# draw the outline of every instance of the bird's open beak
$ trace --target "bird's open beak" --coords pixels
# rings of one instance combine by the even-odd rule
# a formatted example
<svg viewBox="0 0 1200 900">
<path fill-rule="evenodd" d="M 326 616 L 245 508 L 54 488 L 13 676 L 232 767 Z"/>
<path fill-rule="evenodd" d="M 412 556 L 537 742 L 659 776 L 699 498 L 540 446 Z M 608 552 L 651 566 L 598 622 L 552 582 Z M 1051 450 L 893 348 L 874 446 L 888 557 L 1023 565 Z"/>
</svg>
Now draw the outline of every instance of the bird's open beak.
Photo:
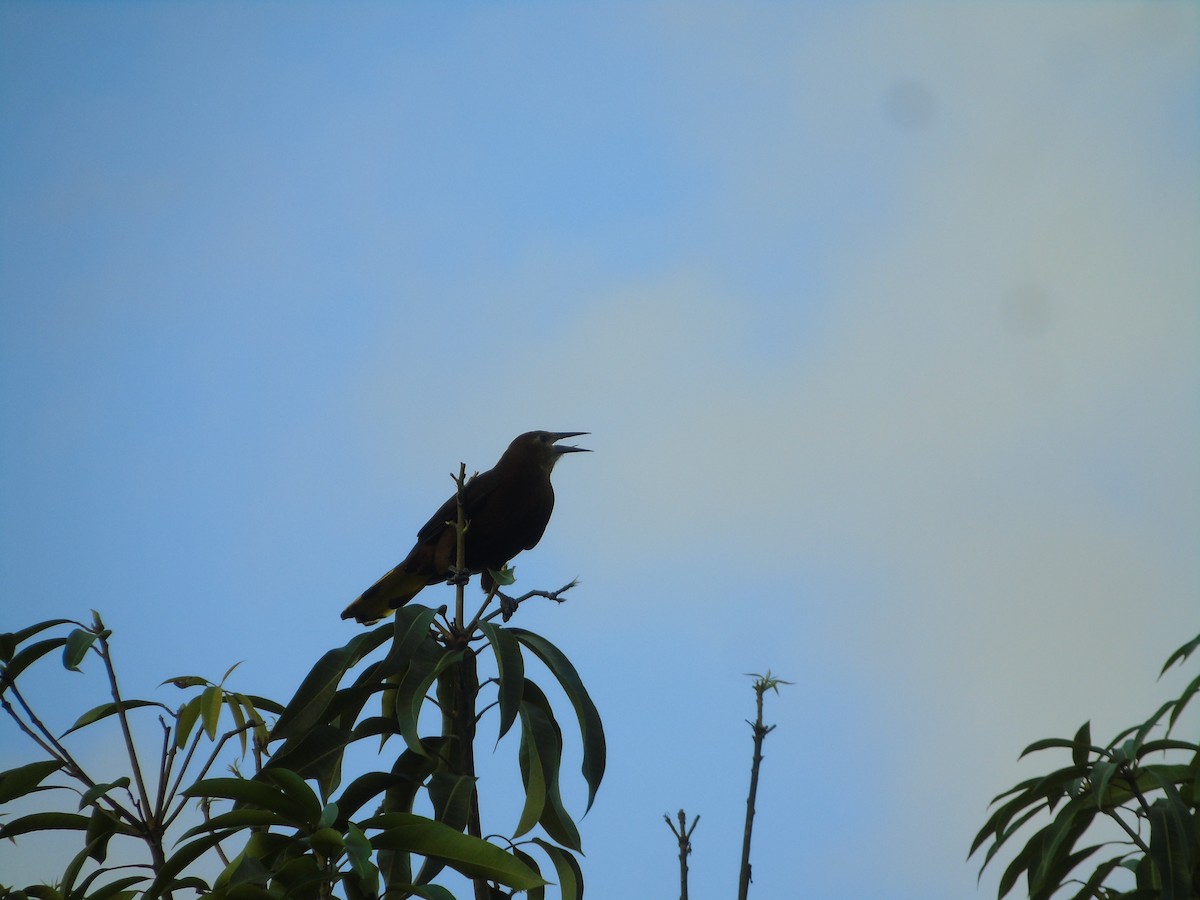
<svg viewBox="0 0 1200 900">
<path fill-rule="evenodd" d="M 552 449 L 559 455 L 574 452 L 592 452 L 587 448 L 582 448 L 568 445 L 556 446 Z M 555 442 L 573 437 L 590 434 L 587 432 L 559 432 L 554 434 L 553 439 Z"/>
</svg>

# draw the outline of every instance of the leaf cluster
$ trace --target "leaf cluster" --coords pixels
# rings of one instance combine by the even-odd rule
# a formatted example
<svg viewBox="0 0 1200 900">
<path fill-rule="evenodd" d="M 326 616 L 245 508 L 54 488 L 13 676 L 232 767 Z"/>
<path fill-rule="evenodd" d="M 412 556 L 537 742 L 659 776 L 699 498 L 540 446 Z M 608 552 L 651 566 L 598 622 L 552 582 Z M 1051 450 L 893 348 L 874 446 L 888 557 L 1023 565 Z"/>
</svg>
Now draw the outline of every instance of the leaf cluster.
<svg viewBox="0 0 1200 900">
<path fill-rule="evenodd" d="M 91 627 L 59 619 L 0 637 L 0 704 L 49 758 L 0 774 L 0 804 L 53 787 L 46 779 L 65 776 L 91 815 L 47 810 L 0 824 L 0 838 L 64 828 L 85 832 L 85 845 L 56 884 L 15 891 L 0 887 L 0 895 L 65 900 L 169 897 L 183 889 L 240 900 L 345 896 L 348 900 L 414 897 L 446 900 L 454 895 L 432 880 L 447 868 L 488 887 L 493 897 L 520 890 L 544 898 L 542 866 L 548 860 L 563 899 L 583 897 L 579 831 L 560 795 L 563 730 L 548 697 L 525 672 L 530 654 L 554 677 L 572 707 L 583 744 L 582 771 L 590 807 L 604 773 L 606 750 L 601 719 L 573 665 L 559 649 L 538 634 L 477 618 L 470 633 L 437 620 L 438 611 L 410 603 L 392 620 L 321 656 L 285 706 L 195 676 L 179 676 L 165 681 L 189 694 L 179 706 L 121 697 L 99 615 Z M 526 795 L 515 832 L 499 846 L 481 836 L 472 750 L 483 688 L 494 687 L 499 739 L 519 724 L 519 768 Z M 44 726 L 18 689 L 17 678 L 35 661 L 57 649 L 73 672 L 89 651 L 99 653 L 113 688 L 113 700 L 86 712 L 60 737 Z M 91 778 L 60 739 L 116 715 L 130 751 L 130 775 L 106 782 Z M 128 714 L 156 709 L 163 732 L 158 778 L 142 778 Z M 108 840 L 118 834 L 142 839 L 150 849 L 150 862 L 133 874 L 103 867 Z M 343 760 L 349 747 L 366 739 L 383 755 L 393 737 L 400 742 L 390 765 L 360 774 L 343 785 Z M 166 836 L 186 804 L 197 802 L 204 819 L 171 842 Z M 221 752 L 236 738 L 239 750 L 230 776 L 209 775 Z M 200 859 L 220 856 L 224 868 L 211 884 L 196 874 Z M 486 647 L 497 674 L 480 684 L 476 664 Z M 70 633 L 32 642 L 42 632 L 74 625 Z M 251 756 L 254 773 L 242 777 L 235 763 Z M 203 742 L 214 745 L 207 757 L 196 751 Z M 431 732 L 429 710 L 441 726 Z M 263 713 L 277 717 L 269 728 Z"/>
<path fill-rule="evenodd" d="M 980 874 L 1002 848 L 1020 834 L 1025 841 L 999 879 L 998 898 L 1006 896 L 1024 875 L 1030 900 L 1045 900 L 1070 890 L 1074 899 L 1097 898 L 1104 900 L 1192 900 L 1200 896 L 1200 743 L 1171 737 L 1173 729 L 1200 688 L 1200 676 L 1196 676 L 1178 698 L 1165 702 L 1148 720 L 1125 729 L 1103 746 L 1092 743 L 1090 722 L 1085 722 L 1071 738 L 1049 738 L 1029 745 L 1020 756 L 1047 750 L 1069 750 L 1071 763 L 1044 775 L 1024 781 L 993 799 L 994 812 L 972 842 L 970 856 L 987 846 Z M 1101 821 L 1112 821 L 1124 834 L 1122 841 L 1087 840 Z M 1200 644 L 1200 635 L 1172 653 L 1161 672 L 1185 661 Z M 1085 877 L 1072 875 L 1080 865 L 1106 849 L 1109 855 Z M 1112 885 L 1114 874 L 1132 872 L 1133 888 L 1120 889 Z M 1050 822 L 1028 834 L 1039 814 L 1049 815 Z"/>
</svg>

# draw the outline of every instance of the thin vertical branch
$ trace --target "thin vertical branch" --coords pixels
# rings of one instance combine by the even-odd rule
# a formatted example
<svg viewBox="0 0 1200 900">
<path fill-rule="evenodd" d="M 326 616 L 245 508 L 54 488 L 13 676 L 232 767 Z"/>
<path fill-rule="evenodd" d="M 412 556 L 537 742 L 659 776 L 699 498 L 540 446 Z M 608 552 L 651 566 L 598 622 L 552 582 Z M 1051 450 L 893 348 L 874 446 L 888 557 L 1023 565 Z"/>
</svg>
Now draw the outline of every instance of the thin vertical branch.
<svg viewBox="0 0 1200 900">
<path fill-rule="evenodd" d="M 679 847 L 680 879 L 680 900 L 688 900 L 688 864 L 687 859 L 691 852 L 690 838 L 701 816 L 696 815 L 690 827 L 686 826 L 686 814 L 681 808 L 678 812 L 679 828 L 675 826 L 668 815 L 664 813 L 664 819 L 675 836 Z"/>
<path fill-rule="evenodd" d="M 463 494 L 466 480 L 466 464 L 461 462 L 458 476 L 454 479 L 456 484 L 456 579 L 456 608 L 455 627 L 461 631 L 464 627 L 465 588 L 468 579 L 465 556 L 465 537 L 467 525 L 465 515 Z"/>
<path fill-rule="evenodd" d="M 752 879 L 750 858 L 753 824 L 760 771 L 763 758 L 762 747 L 766 736 L 774 729 L 775 725 L 765 726 L 763 722 L 763 696 L 768 689 L 777 691 L 777 685 L 791 683 L 771 676 L 769 669 L 765 675 L 751 675 L 755 680 L 753 687 L 756 695 L 756 718 L 754 722 L 746 721 L 752 727 L 753 739 L 753 751 L 750 784 L 748 795 L 739 880 L 738 900 L 747 900 L 750 883 Z"/>
<path fill-rule="evenodd" d="M 465 620 L 465 591 L 469 578 L 466 559 L 466 533 L 469 526 L 465 516 L 464 495 L 466 480 L 466 465 L 460 461 L 459 473 L 456 479 L 456 560 L 455 564 L 456 612 L 453 631 L 455 639 L 461 642 L 463 657 L 456 667 L 457 673 L 453 714 L 450 718 L 458 743 L 459 775 L 475 779 L 474 747 L 475 727 L 475 708 L 478 692 L 478 679 L 475 656 L 468 643 L 469 635 L 468 624 Z M 478 790 L 473 785 L 466 833 L 474 837 L 482 837 Z M 491 892 L 486 879 L 479 877 L 472 880 L 476 900 L 489 900 Z"/>
</svg>

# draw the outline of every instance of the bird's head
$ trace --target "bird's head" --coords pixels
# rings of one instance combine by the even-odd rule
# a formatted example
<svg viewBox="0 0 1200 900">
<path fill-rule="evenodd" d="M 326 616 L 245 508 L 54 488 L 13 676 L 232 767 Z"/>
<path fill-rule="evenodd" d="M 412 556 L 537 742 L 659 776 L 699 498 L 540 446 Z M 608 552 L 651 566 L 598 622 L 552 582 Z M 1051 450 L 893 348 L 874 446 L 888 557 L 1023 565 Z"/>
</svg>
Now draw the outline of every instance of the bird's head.
<svg viewBox="0 0 1200 900">
<path fill-rule="evenodd" d="M 565 432 L 531 431 L 514 438 L 504 456 L 511 454 L 532 459 L 548 473 L 552 470 L 556 462 L 565 454 L 576 452 L 591 452 L 586 448 L 558 444 L 559 441 L 573 437 L 589 434 L 588 432 Z"/>
</svg>

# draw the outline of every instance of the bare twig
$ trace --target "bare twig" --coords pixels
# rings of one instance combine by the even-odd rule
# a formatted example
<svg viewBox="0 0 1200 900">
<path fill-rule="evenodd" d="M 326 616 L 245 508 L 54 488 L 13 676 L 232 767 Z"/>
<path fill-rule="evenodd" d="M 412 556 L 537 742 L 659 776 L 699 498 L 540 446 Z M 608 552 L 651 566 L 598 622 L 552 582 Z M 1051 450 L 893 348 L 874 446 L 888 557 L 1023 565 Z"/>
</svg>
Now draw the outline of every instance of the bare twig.
<svg viewBox="0 0 1200 900">
<path fill-rule="evenodd" d="M 502 600 L 502 607 L 484 617 L 482 621 L 489 621 L 498 616 L 503 616 L 505 622 L 511 617 L 513 611 L 523 603 L 531 598 L 538 597 L 548 599 L 560 604 L 567 601 L 561 595 L 578 584 L 578 579 L 573 579 L 571 582 L 554 591 L 532 590 L 516 598 L 511 597 L 497 590 L 495 595 Z"/>
<path fill-rule="evenodd" d="M 763 695 L 768 690 L 778 691 L 778 685 L 791 683 L 772 676 L 769 669 L 765 675 L 751 675 L 755 680 L 753 687 L 756 695 L 756 718 L 754 722 L 746 721 L 752 728 L 754 746 L 747 806 L 739 881 L 738 900 L 747 900 L 751 876 L 750 852 L 757 791 L 761 764 L 763 757 L 762 748 L 765 738 L 776 726 L 765 726 L 763 722 Z"/>
<path fill-rule="evenodd" d="M 690 827 L 686 827 L 686 815 L 682 809 L 677 812 L 679 824 L 678 829 L 668 815 L 664 813 L 664 819 L 675 836 L 679 847 L 680 879 L 680 900 L 688 900 L 688 864 L 687 859 L 692 850 L 690 840 L 692 834 L 701 816 L 696 815 Z"/>
<path fill-rule="evenodd" d="M 97 616 L 96 624 L 98 632 L 98 654 L 103 662 L 110 686 L 110 692 L 116 705 L 117 714 L 140 801 L 143 807 L 143 816 L 150 831 L 154 831 L 159 823 L 156 811 L 150 801 L 150 797 L 142 771 L 124 703 L 119 688 L 105 629 Z M 157 844 L 156 863 L 162 862 L 157 857 L 162 852 L 161 843 L 157 841 L 151 843 L 153 852 Z"/>
</svg>

